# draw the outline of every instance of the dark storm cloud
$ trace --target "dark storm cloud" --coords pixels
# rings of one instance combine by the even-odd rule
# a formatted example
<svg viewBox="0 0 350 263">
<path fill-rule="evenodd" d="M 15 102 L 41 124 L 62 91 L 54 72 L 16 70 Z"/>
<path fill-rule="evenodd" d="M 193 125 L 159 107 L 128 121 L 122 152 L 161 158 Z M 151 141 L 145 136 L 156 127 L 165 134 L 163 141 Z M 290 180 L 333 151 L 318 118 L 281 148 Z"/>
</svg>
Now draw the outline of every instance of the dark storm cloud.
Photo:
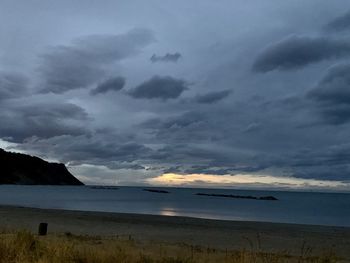
<svg viewBox="0 0 350 263">
<path fill-rule="evenodd" d="M 164 118 L 157 118 L 146 121 L 139 126 L 143 128 L 154 130 L 157 136 L 157 140 L 161 140 L 167 138 L 170 140 L 180 141 L 184 138 L 190 139 L 193 138 L 201 138 L 200 133 L 209 134 L 210 135 L 207 125 L 209 118 L 206 114 L 200 112 L 194 111 L 190 111 L 175 116 Z"/>
<path fill-rule="evenodd" d="M 330 22 L 325 26 L 325 29 L 328 31 L 336 31 L 334 32 L 349 30 L 350 28 L 350 12 L 348 12 L 336 18 Z"/>
<path fill-rule="evenodd" d="M 350 105 L 346 105 L 342 104 L 344 105 L 339 105 L 333 108 L 329 107 L 330 108 L 324 108 L 320 111 L 326 123 L 329 123 L 335 125 L 340 125 L 349 122 L 350 118 Z"/>
<path fill-rule="evenodd" d="M 251 136 L 247 133 L 239 135 L 233 127 L 234 122 L 228 123 L 226 118 L 221 119 L 217 112 L 211 115 L 207 113 L 193 112 L 188 112 L 176 117 L 153 120 L 138 127 L 136 135 L 130 131 L 127 135 L 121 135 L 115 134 L 111 131 L 105 130 L 89 135 L 60 135 L 49 138 L 28 138 L 20 148 L 33 152 L 43 153 L 74 165 L 84 164 L 103 165 L 113 169 L 142 169 L 142 167 L 157 167 L 161 166 L 160 171 L 166 172 L 170 171 L 182 173 L 226 174 L 247 173 L 263 173 L 265 169 L 272 168 L 288 171 L 296 177 L 303 178 L 317 178 L 333 180 L 344 179 L 345 166 L 348 147 L 337 147 L 322 149 L 313 149 L 306 151 L 295 152 L 288 148 L 288 143 L 280 141 L 284 139 L 274 135 L 276 126 L 270 126 L 268 133 L 272 133 L 273 141 L 266 142 L 266 149 L 256 135 Z M 137 134 L 143 133 L 149 134 L 147 130 L 153 130 L 154 141 L 158 145 L 163 145 L 155 150 L 144 145 L 144 140 L 137 140 Z M 238 137 L 238 141 L 247 140 L 252 140 L 251 145 L 255 147 L 252 151 L 240 148 L 235 142 Z M 326 169 L 329 174 L 316 174 Z M 293 141 L 293 136 L 289 135 L 288 138 Z M 225 131 L 224 126 L 228 126 Z M 275 149 L 276 145 L 280 148 Z"/>
<path fill-rule="evenodd" d="M 230 95 L 232 91 L 230 90 L 223 90 L 221 91 L 217 91 L 206 93 L 207 94 L 198 95 L 195 99 L 196 102 L 204 104 L 210 104 L 215 103 L 221 100 L 222 100 Z"/>
<path fill-rule="evenodd" d="M 234 174 L 241 173 L 252 173 L 261 171 L 265 169 L 267 167 L 259 166 L 255 166 L 252 164 L 248 166 L 238 166 L 232 165 L 229 167 L 218 167 L 212 166 L 215 164 L 213 163 L 212 163 L 208 165 L 200 165 L 196 166 L 196 165 L 185 167 L 184 167 L 179 166 L 174 169 L 172 166 L 167 172 L 174 172 L 186 174 L 210 174 L 221 175 L 225 175 L 229 174 L 234 176 Z"/>
<path fill-rule="evenodd" d="M 142 83 L 130 91 L 129 90 L 129 95 L 134 98 L 141 99 L 160 99 L 165 100 L 178 98 L 184 91 L 188 89 L 188 83 L 182 79 L 178 79 L 168 76 L 155 76 L 150 79 Z"/>
<path fill-rule="evenodd" d="M 27 87 L 28 81 L 25 77 L 19 74 L 13 73 L 0 72 L 0 100 L 14 98 L 23 96 L 27 91 Z"/>
<path fill-rule="evenodd" d="M 213 165 L 213 169 L 219 169 L 234 165 L 235 156 L 226 152 L 220 148 L 220 134 L 226 134 L 216 113 L 211 116 L 204 112 L 194 111 L 190 111 L 177 116 L 159 119 L 153 119 L 143 123 L 140 127 L 147 132 L 153 134 L 155 140 L 160 144 L 164 144 L 164 146 L 152 155 L 150 158 L 154 163 L 158 163 L 164 165 L 165 169 L 178 165 L 184 167 L 181 169 L 186 169 L 194 165 Z M 218 164 L 220 158 L 225 164 Z M 229 155 L 230 161 L 226 161 Z M 232 138 L 232 135 L 226 138 Z M 215 145 L 210 145 L 214 142 Z"/>
<path fill-rule="evenodd" d="M 215 146 L 211 148 L 203 148 L 189 144 L 173 144 L 160 150 L 161 155 L 160 159 L 164 163 L 168 162 L 169 166 L 163 172 L 171 172 L 187 174 L 195 173 L 200 174 L 225 174 L 250 173 L 264 174 L 267 169 L 278 170 L 277 175 L 282 176 L 284 174 L 298 178 L 310 179 L 314 178 L 328 180 L 348 180 L 348 176 L 350 169 L 348 162 L 350 154 L 350 149 L 349 144 L 335 145 L 320 149 L 310 149 L 305 151 L 280 153 L 275 155 L 263 151 L 252 156 L 243 152 L 226 151 L 222 149 L 215 149 Z"/>
<path fill-rule="evenodd" d="M 350 104 L 350 64 L 342 64 L 331 67 L 315 89 L 309 92 L 309 97 L 313 99 L 322 103 L 331 104 Z"/>
<path fill-rule="evenodd" d="M 310 106 L 302 108 L 300 113 L 300 107 L 291 107 L 282 102 L 278 107 L 278 113 L 274 110 L 277 105 L 271 105 L 271 109 L 266 108 L 258 110 L 252 103 L 248 105 L 239 104 L 240 111 L 236 111 L 232 103 L 230 112 L 217 108 L 211 108 L 211 110 L 199 109 L 172 117 L 150 120 L 142 124 L 140 128 L 153 135 L 158 144 L 165 144 L 162 148 L 153 153 L 149 158 L 151 163 L 160 164 L 164 167 L 163 171 L 183 173 L 223 174 L 251 173 L 256 174 L 274 174 L 280 176 L 292 176 L 300 178 L 317 178 L 329 180 L 343 180 L 348 175 L 343 173 L 346 158 L 339 159 L 339 164 L 336 160 L 341 156 L 346 156 L 340 151 L 329 150 L 326 146 L 310 145 L 307 138 L 311 138 L 316 141 L 319 139 L 314 127 L 296 128 L 296 123 L 294 117 L 299 115 L 303 117 L 307 124 L 311 120 L 309 115 L 304 116 L 304 111 Z M 299 150 L 311 146 L 307 152 Z M 248 114 L 251 109 L 252 119 Z M 327 170 L 328 174 L 321 172 Z M 322 126 L 315 129 L 323 129 Z M 251 122 L 255 118 L 256 122 Z"/>
<path fill-rule="evenodd" d="M 177 143 L 175 142 L 160 149 L 156 153 L 151 156 L 156 161 L 162 161 L 163 164 L 167 164 L 164 169 L 164 172 L 176 172 L 186 174 L 196 173 L 201 174 L 217 174 L 221 175 L 226 174 L 245 173 L 260 172 L 266 168 L 266 161 L 265 163 L 261 161 L 261 164 L 254 163 L 255 160 L 245 153 L 222 147 L 218 147 L 218 144 L 214 144 L 210 145 L 210 141 L 206 142 L 207 146 L 203 143 L 202 145 L 191 143 Z M 245 163 L 242 162 L 243 159 Z"/>
<path fill-rule="evenodd" d="M 42 60 L 42 64 L 39 68 L 41 74 L 44 80 L 42 84 L 43 86 L 41 93 L 47 93 L 51 92 L 59 94 L 74 89 L 86 87 L 100 80 L 105 74 L 106 68 L 112 64 L 126 58 L 136 54 L 144 47 L 154 41 L 154 37 L 151 31 L 144 29 L 134 29 L 124 34 L 116 35 L 93 35 L 76 39 L 70 46 L 57 46 L 52 48 L 45 54 L 41 56 Z"/>
<path fill-rule="evenodd" d="M 163 56 L 158 56 L 155 54 L 154 53 L 150 59 L 152 63 L 161 62 L 176 62 L 181 58 L 181 54 L 177 52 L 173 54 L 169 53 L 167 53 Z"/>
<path fill-rule="evenodd" d="M 348 175 L 350 171 L 349 161 L 350 155 L 350 143 L 343 143 L 329 146 L 319 150 L 313 149 L 301 150 L 292 155 L 285 156 L 284 162 L 293 168 L 294 176 L 302 178 L 314 178 L 336 180 L 348 180 Z"/>
<path fill-rule="evenodd" d="M 341 124 L 346 122 L 350 120 L 350 64 L 340 64 L 330 68 L 326 74 L 316 87 L 309 91 L 306 97 L 315 102 L 318 108 L 321 112 L 327 122 L 334 124 Z"/>
<path fill-rule="evenodd" d="M 21 148 L 35 152 L 40 152 L 44 154 L 53 156 L 63 162 L 69 162 L 73 165 L 81 164 L 85 163 L 97 165 L 103 165 L 111 168 L 112 169 L 141 169 L 144 167 L 137 163 L 149 158 L 147 157 L 151 155 L 152 150 L 142 144 L 135 142 L 130 136 L 126 136 L 101 132 L 96 132 L 89 135 L 62 135 L 49 138 L 32 138 L 25 141 Z"/>
<path fill-rule="evenodd" d="M 51 103 L 49 104 L 43 103 L 29 105 L 16 107 L 12 106 L 5 106 L 0 113 L 0 116 L 2 124 L 0 127 L 0 137 L 6 138 L 10 141 L 17 142 L 21 142 L 25 139 L 34 136 L 40 138 L 49 138 L 55 136 L 67 134 L 75 135 L 88 133 L 80 123 L 82 121 L 87 121 L 88 116 L 85 110 L 76 105 L 68 103 Z"/>
<path fill-rule="evenodd" d="M 71 103 L 43 103 L 39 104 L 26 106 L 20 106 L 15 110 L 22 113 L 27 118 L 39 118 L 44 117 L 51 118 L 64 119 L 85 120 L 89 117 L 86 112 L 83 108 Z"/>
<path fill-rule="evenodd" d="M 325 37 L 317 37 L 299 36 L 293 35 L 276 43 L 272 44 L 262 51 L 261 53 L 256 59 L 253 65 L 253 70 L 256 72 L 260 72 L 265 73 L 274 70 L 293 70 L 302 68 L 310 64 L 319 62 L 325 60 L 336 58 L 342 58 L 350 55 L 350 42 L 348 41 L 333 39 Z"/>
<path fill-rule="evenodd" d="M 125 85 L 126 81 L 124 77 L 114 77 L 116 78 L 111 78 L 101 83 L 94 89 L 90 91 L 90 94 L 93 95 L 97 95 L 102 93 L 106 93 L 110 91 L 118 91 L 122 89 Z"/>
<path fill-rule="evenodd" d="M 259 130 L 261 127 L 261 123 L 258 123 L 254 122 L 249 124 L 243 129 L 243 132 L 253 132 Z"/>
</svg>

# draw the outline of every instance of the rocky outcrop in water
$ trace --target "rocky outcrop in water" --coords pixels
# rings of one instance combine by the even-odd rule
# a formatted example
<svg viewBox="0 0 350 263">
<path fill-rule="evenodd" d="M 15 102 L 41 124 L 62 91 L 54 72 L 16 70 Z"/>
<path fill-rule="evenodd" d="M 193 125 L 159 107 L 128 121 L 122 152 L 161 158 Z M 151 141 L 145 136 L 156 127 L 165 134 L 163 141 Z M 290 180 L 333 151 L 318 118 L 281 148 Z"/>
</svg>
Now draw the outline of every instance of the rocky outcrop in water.
<svg viewBox="0 0 350 263">
<path fill-rule="evenodd" d="M 154 193 L 161 193 L 165 194 L 169 193 L 169 191 L 154 189 L 143 189 L 143 191 L 146 191 Z"/>
<path fill-rule="evenodd" d="M 236 195 L 220 194 L 216 194 L 200 193 L 195 194 L 198 195 L 203 196 L 220 197 L 230 198 L 245 199 L 262 200 L 274 201 L 279 199 L 272 196 L 265 196 L 261 197 L 249 196 Z"/>
<path fill-rule="evenodd" d="M 0 148 L 0 184 L 34 185 L 83 185 L 83 183 L 73 176 L 62 163 L 49 163 L 37 157 L 18 153 L 7 152 Z"/>
</svg>

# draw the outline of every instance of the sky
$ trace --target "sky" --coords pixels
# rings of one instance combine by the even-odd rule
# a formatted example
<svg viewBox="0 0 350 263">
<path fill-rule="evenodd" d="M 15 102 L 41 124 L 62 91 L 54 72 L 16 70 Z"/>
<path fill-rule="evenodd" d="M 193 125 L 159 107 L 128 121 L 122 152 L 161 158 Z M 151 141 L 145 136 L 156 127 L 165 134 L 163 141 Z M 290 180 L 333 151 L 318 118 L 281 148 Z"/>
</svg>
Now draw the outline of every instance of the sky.
<svg viewBox="0 0 350 263">
<path fill-rule="evenodd" d="M 350 3 L 342 0 L 307 0 L 264 1 L 228 0 L 217 1 L 123 0 L 16 0 L 0 0 L 0 148 L 39 156 L 47 160 L 63 162 L 73 174 L 87 184 L 150 185 L 200 187 L 295 189 L 349 191 L 350 185 Z"/>
</svg>

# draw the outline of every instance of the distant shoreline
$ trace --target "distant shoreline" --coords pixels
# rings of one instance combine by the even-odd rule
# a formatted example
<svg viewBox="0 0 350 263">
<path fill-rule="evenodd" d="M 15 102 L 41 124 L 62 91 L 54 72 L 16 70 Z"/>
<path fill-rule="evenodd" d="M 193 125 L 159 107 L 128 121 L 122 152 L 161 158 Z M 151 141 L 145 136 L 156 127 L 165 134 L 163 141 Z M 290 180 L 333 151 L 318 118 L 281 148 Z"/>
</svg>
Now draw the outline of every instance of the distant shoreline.
<svg viewBox="0 0 350 263">
<path fill-rule="evenodd" d="M 249 248 L 251 242 L 256 243 L 258 238 L 266 251 L 278 251 L 287 250 L 296 253 L 300 252 L 300 247 L 303 242 L 312 247 L 315 254 L 331 248 L 340 255 L 350 258 L 350 227 L 336 227 L 312 225 L 306 225 L 244 221 L 234 221 L 203 219 L 185 217 L 118 213 L 73 211 L 69 210 L 43 209 L 12 206 L 0 206 L 0 228 L 14 230 L 23 229 L 28 229 L 36 233 L 39 222 L 45 222 L 49 224 L 49 233 L 68 233 L 97 236 L 131 236 L 135 239 L 144 242 L 156 241 L 170 243 L 183 243 L 221 248 L 238 249 Z"/>
</svg>

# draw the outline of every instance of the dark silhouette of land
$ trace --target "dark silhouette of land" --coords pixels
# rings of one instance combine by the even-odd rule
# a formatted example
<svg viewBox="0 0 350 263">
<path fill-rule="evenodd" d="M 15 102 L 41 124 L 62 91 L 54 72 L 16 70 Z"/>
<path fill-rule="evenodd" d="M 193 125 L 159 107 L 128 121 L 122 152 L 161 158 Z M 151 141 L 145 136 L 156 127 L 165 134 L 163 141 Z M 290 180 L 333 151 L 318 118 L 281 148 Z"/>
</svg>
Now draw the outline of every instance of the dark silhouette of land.
<svg viewBox="0 0 350 263">
<path fill-rule="evenodd" d="M 83 183 L 73 176 L 62 163 L 49 163 L 37 157 L 18 153 L 7 152 L 0 148 L 0 184 L 34 185 L 83 185 Z"/>
</svg>

